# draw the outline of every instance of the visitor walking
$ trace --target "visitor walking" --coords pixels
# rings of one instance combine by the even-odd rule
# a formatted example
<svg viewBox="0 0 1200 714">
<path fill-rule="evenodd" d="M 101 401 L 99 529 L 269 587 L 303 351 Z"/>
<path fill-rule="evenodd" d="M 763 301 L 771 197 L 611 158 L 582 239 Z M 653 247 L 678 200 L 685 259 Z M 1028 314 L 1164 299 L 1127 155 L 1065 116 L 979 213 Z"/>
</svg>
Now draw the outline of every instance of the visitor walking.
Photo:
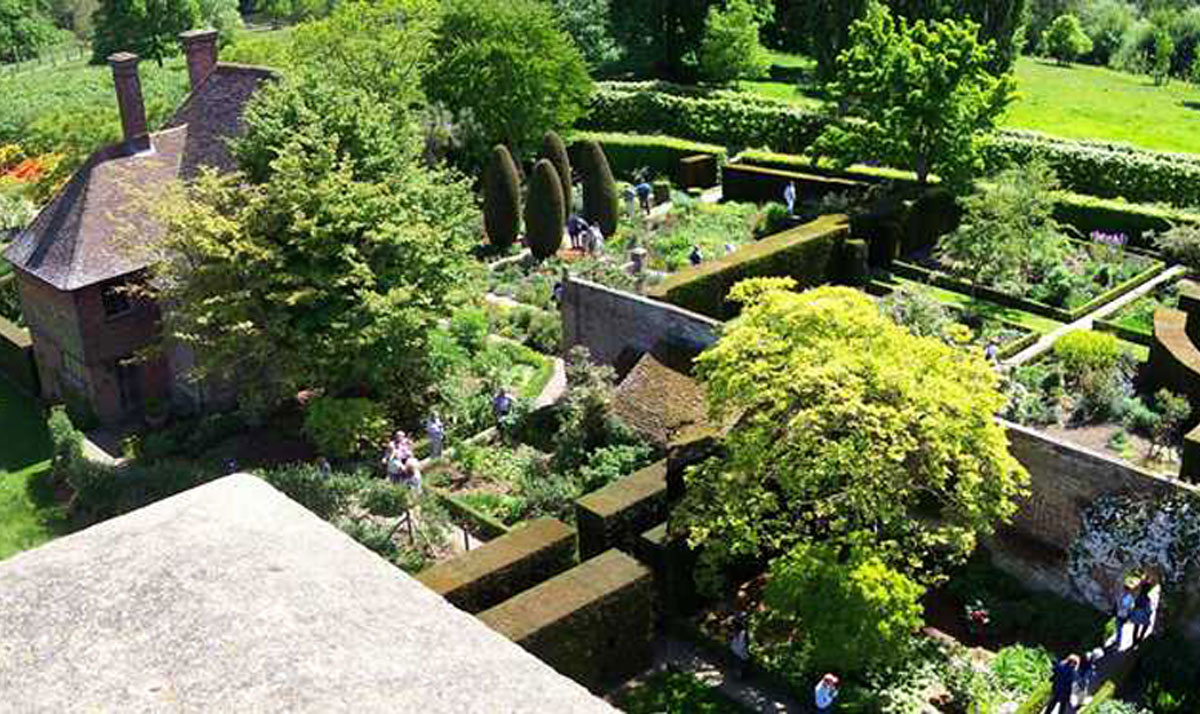
<svg viewBox="0 0 1200 714">
<path fill-rule="evenodd" d="M 1123 634 L 1125 625 L 1130 619 L 1135 603 L 1135 598 L 1128 583 L 1123 584 L 1121 595 L 1118 598 L 1115 610 L 1116 626 L 1116 631 L 1114 647 L 1119 652 L 1123 642 Z"/>
<path fill-rule="evenodd" d="M 592 225 L 585 234 L 586 248 L 587 253 L 594 256 L 603 253 L 604 247 L 604 239 L 603 234 L 598 225 Z"/>
<path fill-rule="evenodd" d="M 996 364 L 999 362 L 999 346 L 998 342 L 994 337 L 987 342 L 984 350 L 985 356 L 989 363 Z"/>
<path fill-rule="evenodd" d="M 726 255 L 732 254 L 737 248 L 731 243 L 726 243 L 724 246 L 724 250 Z"/>
<path fill-rule="evenodd" d="M 1153 584 L 1146 578 L 1139 585 L 1137 594 L 1135 598 L 1131 618 L 1133 625 L 1133 644 L 1137 644 L 1143 640 L 1147 634 L 1153 617 L 1153 603 L 1150 595 Z"/>
<path fill-rule="evenodd" d="M 1057 710 L 1058 714 L 1071 714 L 1073 710 L 1071 699 L 1080 662 L 1079 655 L 1072 654 L 1057 663 L 1054 667 L 1052 674 L 1052 696 L 1045 710 L 1046 714 L 1052 714 Z"/>
<path fill-rule="evenodd" d="M 513 402 L 512 396 L 508 392 L 506 388 L 501 387 L 493 399 L 492 406 L 494 418 L 497 420 L 497 426 L 500 426 L 502 420 L 511 413 Z"/>
<path fill-rule="evenodd" d="M 651 200 L 653 189 L 650 183 L 644 182 L 640 182 L 635 188 L 640 205 L 644 215 L 650 215 L 652 207 Z"/>
<path fill-rule="evenodd" d="M 627 186 L 622 193 L 626 203 L 627 214 L 630 219 L 635 218 L 637 209 L 636 204 L 637 194 L 635 188 L 632 186 Z"/>
<path fill-rule="evenodd" d="M 1099 664 L 1105 654 L 1103 648 L 1095 648 L 1082 659 L 1076 680 L 1076 706 L 1085 706 L 1091 699 L 1091 693 L 1097 677 Z"/>
<path fill-rule="evenodd" d="M 402 465 L 400 482 L 411 490 L 415 496 L 420 496 L 422 485 L 422 476 L 419 463 L 413 454 Z"/>
<path fill-rule="evenodd" d="M 567 221 L 567 231 L 572 249 L 578 250 L 582 248 L 582 238 L 589 227 L 588 223 L 577 214 L 572 213 Z"/>
<path fill-rule="evenodd" d="M 430 445 L 430 458 L 435 459 L 441 458 L 443 450 L 445 434 L 444 424 L 435 410 L 431 415 L 426 424 L 426 431 Z"/>
<path fill-rule="evenodd" d="M 833 673 L 828 673 L 823 676 L 814 689 L 814 701 L 817 712 L 822 714 L 832 711 L 838 694 L 839 679 Z"/>
<path fill-rule="evenodd" d="M 698 266 L 703 262 L 703 256 L 698 245 L 693 245 L 691 252 L 689 254 L 689 262 L 693 267 Z"/>
<path fill-rule="evenodd" d="M 329 478 L 332 474 L 331 466 L 327 458 L 323 457 L 319 457 L 317 464 L 317 470 L 320 475 L 325 478 Z"/>
<path fill-rule="evenodd" d="M 797 193 L 796 187 L 794 181 L 789 181 L 784 190 L 783 195 L 784 200 L 787 210 L 789 216 L 793 214 Z"/>
</svg>

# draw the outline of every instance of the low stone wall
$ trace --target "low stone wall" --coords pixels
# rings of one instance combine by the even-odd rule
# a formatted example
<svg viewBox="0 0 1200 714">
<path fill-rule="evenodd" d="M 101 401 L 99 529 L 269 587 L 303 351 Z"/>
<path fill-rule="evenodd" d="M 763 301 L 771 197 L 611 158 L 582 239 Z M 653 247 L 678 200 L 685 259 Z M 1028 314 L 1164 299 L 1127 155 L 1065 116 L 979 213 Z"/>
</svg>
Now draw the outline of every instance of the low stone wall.
<svg viewBox="0 0 1200 714">
<path fill-rule="evenodd" d="M 422 571 L 416 579 L 460 609 L 470 613 L 478 613 L 502 602 L 548 578 L 569 569 L 574 562 L 575 545 L 574 530 L 552 517 L 537 520 L 466 553 Z"/>
<path fill-rule="evenodd" d="M 610 550 L 479 615 L 481 621 L 531 652 L 563 674 L 597 692 L 647 670 L 652 660 L 652 631 L 653 584 L 650 571 L 630 556 L 615 550 Z"/>
<path fill-rule="evenodd" d="M 629 553 L 637 553 L 637 538 L 644 531 L 667 518 L 667 461 L 662 460 L 576 500 L 576 520 L 579 531 L 579 550 L 581 559 L 590 558 L 611 548 L 618 548 Z"/>
<path fill-rule="evenodd" d="M 651 353 L 663 364 L 687 371 L 694 356 L 715 342 L 720 322 L 671 305 L 576 278 L 565 280 L 561 307 L 564 335 L 564 345 L 568 348 L 581 345 L 589 350 L 594 361 L 624 369 L 631 368 L 641 354 Z"/>
</svg>

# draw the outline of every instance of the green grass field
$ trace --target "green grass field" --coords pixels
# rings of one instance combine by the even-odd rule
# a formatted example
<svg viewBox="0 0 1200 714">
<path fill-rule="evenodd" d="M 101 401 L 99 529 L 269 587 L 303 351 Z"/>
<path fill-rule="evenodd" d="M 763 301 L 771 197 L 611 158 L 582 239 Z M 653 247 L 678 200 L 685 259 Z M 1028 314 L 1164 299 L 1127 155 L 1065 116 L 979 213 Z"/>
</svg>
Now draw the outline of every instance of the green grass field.
<svg viewBox="0 0 1200 714">
<path fill-rule="evenodd" d="M 54 503 L 47 481 L 49 474 L 50 443 L 44 420 L 32 399 L 19 392 L 4 379 L 0 379 L 0 434 L 5 435 L 0 445 L 0 560 L 49 540 L 64 531 L 64 523 L 61 511 Z"/>
<path fill-rule="evenodd" d="M 1005 127 L 1032 130 L 1070 139 L 1090 139 L 1122 142 L 1153 150 L 1194 153 L 1200 153 L 1200 88 L 1175 80 L 1166 86 L 1155 86 L 1149 77 L 1084 65 L 1061 66 L 1035 58 L 1023 57 L 1016 64 L 1018 95 L 1002 123 Z M 774 53 L 772 74 L 779 79 L 738 83 L 741 89 L 772 99 L 785 101 L 810 108 L 819 108 L 822 103 L 804 83 L 783 80 L 790 75 L 811 77 L 810 63 L 804 58 Z"/>
</svg>

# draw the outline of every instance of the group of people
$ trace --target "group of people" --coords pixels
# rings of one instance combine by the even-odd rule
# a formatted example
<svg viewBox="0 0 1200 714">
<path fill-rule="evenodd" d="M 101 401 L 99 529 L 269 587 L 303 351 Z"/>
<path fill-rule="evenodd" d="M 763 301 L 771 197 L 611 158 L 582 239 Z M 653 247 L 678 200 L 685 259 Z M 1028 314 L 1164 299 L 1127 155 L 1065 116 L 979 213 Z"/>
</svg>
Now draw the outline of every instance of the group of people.
<svg viewBox="0 0 1200 714">
<path fill-rule="evenodd" d="M 398 429 L 386 445 L 382 461 L 388 478 L 392 483 L 403 484 L 419 494 L 421 489 L 421 476 L 420 465 L 415 455 L 412 441 L 404 431 Z"/>
<path fill-rule="evenodd" d="M 649 182 L 641 181 L 635 185 L 629 186 L 625 189 L 624 194 L 628 214 L 631 218 L 636 215 L 639 205 L 643 215 L 649 215 L 652 210 L 653 187 Z"/>
<path fill-rule="evenodd" d="M 572 249 L 579 250 L 591 255 L 603 254 L 604 246 L 604 235 L 598 224 L 589 225 L 587 221 L 577 214 L 571 214 L 567 221 L 567 231 Z"/>
<path fill-rule="evenodd" d="M 1097 647 L 1085 655 L 1071 654 L 1056 663 L 1051 674 L 1052 696 L 1045 710 L 1046 714 L 1071 714 L 1074 706 L 1086 704 L 1096 684 L 1100 663 L 1108 654 L 1106 648 Z M 1139 643 L 1148 635 L 1154 614 L 1154 604 L 1152 596 L 1153 582 L 1148 578 L 1142 578 L 1135 584 L 1126 583 L 1117 600 L 1115 611 L 1116 626 L 1114 637 L 1108 645 L 1114 653 L 1121 650 L 1124 637 L 1125 626 L 1131 623 L 1133 627 L 1131 646 Z"/>
</svg>

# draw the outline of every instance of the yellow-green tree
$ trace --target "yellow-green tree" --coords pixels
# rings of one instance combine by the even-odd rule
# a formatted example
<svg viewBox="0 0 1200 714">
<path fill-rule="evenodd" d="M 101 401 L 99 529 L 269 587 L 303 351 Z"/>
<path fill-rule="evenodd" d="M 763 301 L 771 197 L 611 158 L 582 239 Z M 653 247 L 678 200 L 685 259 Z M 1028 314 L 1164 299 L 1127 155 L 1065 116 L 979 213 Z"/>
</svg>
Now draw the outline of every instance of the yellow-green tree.
<svg viewBox="0 0 1200 714">
<path fill-rule="evenodd" d="M 693 546 L 704 546 L 702 575 L 714 573 L 731 560 L 771 558 L 809 542 L 858 549 L 922 583 L 932 582 L 941 567 L 960 561 L 975 548 L 976 537 L 1012 515 L 1028 478 L 1025 471 L 1008 452 L 1005 432 L 992 418 L 1004 404 L 997 377 L 980 355 L 948 346 L 936 338 L 915 336 L 882 314 L 869 296 L 845 287 L 824 287 L 797 294 L 790 279 L 755 279 L 736 285 L 731 297 L 744 305 L 743 314 L 727 325 L 719 342 L 696 359 L 697 374 L 705 386 L 713 419 L 730 424 L 722 455 L 691 469 L 686 477 L 687 493 L 674 526 L 684 528 Z"/>
</svg>

